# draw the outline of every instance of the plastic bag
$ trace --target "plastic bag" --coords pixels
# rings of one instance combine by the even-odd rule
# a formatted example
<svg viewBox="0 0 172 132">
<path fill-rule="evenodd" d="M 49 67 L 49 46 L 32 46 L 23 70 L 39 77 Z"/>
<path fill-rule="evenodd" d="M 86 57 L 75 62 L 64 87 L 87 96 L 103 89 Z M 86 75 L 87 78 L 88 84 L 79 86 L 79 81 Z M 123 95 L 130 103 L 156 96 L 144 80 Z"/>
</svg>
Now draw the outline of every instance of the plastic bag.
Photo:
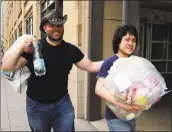
<svg viewBox="0 0 172 132">
<path fill-rule="evenodd" d="M 2 71 L 1 69 L 2 74 L 7 80 L 10 85 L 11 85 L 15 92 L 16 92 L 20 94 L 27 88 L 27 80 L 30 76 L 30 71 L 26 68 L 28 67 L 25 67 L 21 68 L 15 71 Z M 28 36 L 24 34 L 24 35 L 21 36 L 17 38 L 17 39 L 10 48 L 7 52 L 11 50 L 15 50 L 13 49 L 20 47 L 23 42 L 25 42 L 25 38 L 22 36 Z M 31 44 L 29 43 L 27 43 L 25 49 L 26 51 L 31 52 L 30 49 L 28 50 L 29 49 L 27 48 L 31 48 Z"/>
<path fill-rule="evenodd" d="M 13 72 L 1 71 L 4 76 L 7 80 L 8 82 L 14 90 L 16 92 L 20 94 L 27 88 L 27 81 L 30 76 L 30 72 L 26 67 L 22 67 L 24 68 L 21 68 Z"/>
<path fill-rule="evenodd" d="M 169 92 L 164 90 L 168 90 L 167 89 L 165 81 L 161 75 L 157 70 L 153 64 L 149 61 L 141 57 L 135 56 L 133 55 L 128 58 L 120 58 L 114 62 L 109 71 L 107 72 L 109 73 L 105 80 L 104 85 L 105 87 L 114 98 L 124 103 L 133 104 L 139 104 L 144 106 L 144 109 L 135 113 L 129 113 L 126 111 L 122 109 L 107 102 L 106 103 L 109 107 L 115 114 L 117 117 L 123 120 L 129 120 L 133 119 L 137 117 L 141 114 L 143 110 L 146 110 L 150 108 L 155 103 L 159 101 L 162 96 Z"/>
</svg>

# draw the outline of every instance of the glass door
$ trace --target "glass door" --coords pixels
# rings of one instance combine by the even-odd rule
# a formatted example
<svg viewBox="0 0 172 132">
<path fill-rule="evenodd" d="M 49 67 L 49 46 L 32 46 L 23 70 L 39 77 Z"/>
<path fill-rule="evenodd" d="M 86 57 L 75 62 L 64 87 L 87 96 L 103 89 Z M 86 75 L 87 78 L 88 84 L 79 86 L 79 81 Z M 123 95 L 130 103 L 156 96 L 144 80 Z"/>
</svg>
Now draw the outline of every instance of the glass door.
<svg viewBox="0 0 172 132">
<path fill-rule="evenodd" d="M 172 73 L 172 29 L 170 25 L 171 24 L 164 24 L 148 23 L 148 27 L 147 32 L 148 30 L 147 43 L 148 50 L 147 54 L 147 58 L 155 65 L 159 72 L 164 73 Z"/>
</svg>

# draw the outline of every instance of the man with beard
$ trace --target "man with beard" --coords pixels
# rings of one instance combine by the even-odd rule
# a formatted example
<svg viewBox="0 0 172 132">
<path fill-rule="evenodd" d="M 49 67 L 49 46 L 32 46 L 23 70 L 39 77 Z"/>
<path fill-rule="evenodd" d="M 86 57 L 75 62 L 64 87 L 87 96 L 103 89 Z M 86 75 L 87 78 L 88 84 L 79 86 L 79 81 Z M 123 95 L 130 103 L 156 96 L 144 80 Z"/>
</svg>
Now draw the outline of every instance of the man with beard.
<svg viewBox="0 0 172 132">
<path fill-rule="evenodd" d="M 24 52 L 24 49 L 28 43 L 38 40 L 31 35 L 23 35 L 20 39 L 20 44 L 14 48 L 6 52 L 3 59 L 2 66 L 2 70 L 7 71 L 14 71 L 26 65 L 32 74 L 28 80 L 28 85 L 26 101 L 26 108 L 29 124 L 32 131 L 44 131 L 49 132 L 53 126 L 54 131 L 74 131 L 74 109 L 69 96 L 67 88 L 68 86 L 68 75 L 74 63 L 78 68 L 90 72 L 98 72 L 101 66 L 102 61 L 97 62 L 93 62 L 88 59 L 77 47 L 63 40 L 64 27 L 63 24 L 67 21 L 67 16 L 61 16 L 57 10 L 54 9 L 47 11 L 40 24 L 40 30 L 46 33 L 47 37 L 40 40 L 42 49 L 41 50 L 45 63 L 46 70 L 46 74 L 42 76 L 36 76 L 34 72 L 33 59 L 32 53 L 28 53 Z"/>
</svg>

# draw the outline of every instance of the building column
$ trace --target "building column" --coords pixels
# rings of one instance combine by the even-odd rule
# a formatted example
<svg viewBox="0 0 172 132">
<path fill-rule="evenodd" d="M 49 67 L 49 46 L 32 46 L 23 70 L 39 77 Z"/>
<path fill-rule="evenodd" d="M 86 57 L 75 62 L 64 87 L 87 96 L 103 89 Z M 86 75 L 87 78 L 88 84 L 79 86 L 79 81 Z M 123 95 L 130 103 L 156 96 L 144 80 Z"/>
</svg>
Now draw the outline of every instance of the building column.
<svg viewBox="0 0 172 132">
<path fill-rule="evenodd" d="M 90 10 L 89 19 L 89 40 L 88 44 L 89 54 L 89 58 L 93 61 L 97 61 L 102 60 L 102 56 L 103 40 L 103 27 L 104 9 L 104 1 L 90 1 L 90 7 L 89 12 Z M 88 108 L 87 119 L 91 121 L 101 119 L 101 100 L 95 93 L 95 85 L 97 80 L 96 77 L 96 73 L 88 73 Z"/>
<path fill-rule="evenodd" d="M 139 35 L 140 23 L 140 1 L 131 1 L 123 0 L 123 4 L 122 9 L 123 7 L 122 18 L 123 18 L 122 21 L 122 25 L 127 25 L 125 24 L 133 25 L 135 26 L 138 32 Z M 135 49 L 135 54 L 140 55 L 141 52 L 139 52 L 141 46 L 140 45 L 138 40 L 138 45 L 136 51 Z"/>
<path fill-rule="evenodd" d="M 21 1 L 22 3 L 22 16 L 21 14 L 22 20 L 22 34 L 25 34 L 26 32 L 25 19 L 24 20 L 25 11 L 24 2 L 26 1 Z"/>
<path fill-rule="evenodd" d="M 40 38 L 40 32 L 39 28 L 40 22 L 40 5 L 39 1 L 33 1 L 33 35 L 36 35 L 37 38 Z"/>
<path fill-rule="evenodd" d="M 123 4 L 122 8 L 123 8 L 122 16 L 123 20 L 122 21 L 122 25 L 129 24 L 130 24 L 134 25 L 137 29 L 139 32 L 140 17 L 140 1 L 131 1 L 123 0 Z"/>
</svg>

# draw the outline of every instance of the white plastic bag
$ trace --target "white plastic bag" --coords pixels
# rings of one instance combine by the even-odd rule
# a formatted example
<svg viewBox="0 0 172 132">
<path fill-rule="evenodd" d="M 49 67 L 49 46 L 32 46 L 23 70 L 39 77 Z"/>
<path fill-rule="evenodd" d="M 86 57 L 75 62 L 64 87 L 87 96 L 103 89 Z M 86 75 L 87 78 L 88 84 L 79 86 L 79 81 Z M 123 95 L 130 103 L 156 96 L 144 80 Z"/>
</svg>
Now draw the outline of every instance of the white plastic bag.
<svg viewBox="0 0 172 132">
<path fill-rule="evenodd" d="M 22 67 L 24 68 L 21 68 L 13 72 L 11 72 L 1 71 L 4 76 L 7 80 L 8 82 L 14 90 L 16 92 L 20 94 L 27 88 L 27 81 L 30 76 L 30 72 L 26 67 Z"/>
<path fill-rule="evenodd" d="M 11 85 L 15 92 L 16 92 L 20 94 L 27 88 L 27 80 L 30 76 L 30 72 L 27 67 L 22 67 L 24 68 L 21 68 L 15 71 L 2 71 L 1 69 L 2 74 L 7 80 L 10 85 Z M 19 47 L 25 42 L 25 40 L 28 35 L 24 34 L 22 36 L 18 37 L 16 41 L 13 44 L 8 51 L 5 52 L 7 52 L 11 50 L 17 49 Z M 30 48 L 31 45 L 32 44 L 28 43 L 25 45 L 25 47 L 26 45 L 25 50 L 29 50 L 26 48 Z"/>
<path fill-rule="evenodd" d="M 164 95 L 170 91 L 164 91 L 167 90 L 166 84 L 163 78 L 152 63 L 144 58 L 132 55 L 128 58 L 120 58 L 113 63 L 113 65 L 108 72 L 109 73 L 105 80 L 104 86 L 115 99 L 124 103 L 133 104 L 140 104 L 146 106 L 143 110 L 147 110 L 148 109 L 155 103 Z M 106 103 L 113 112 L 114 112 L 117 117 L 123 120 L 130 120 L 137 117 L 141 114 L 142 110 L 136 113 L 129 113 L 126 111 L 122 109 L 107 102 Z"/>
</svg>

